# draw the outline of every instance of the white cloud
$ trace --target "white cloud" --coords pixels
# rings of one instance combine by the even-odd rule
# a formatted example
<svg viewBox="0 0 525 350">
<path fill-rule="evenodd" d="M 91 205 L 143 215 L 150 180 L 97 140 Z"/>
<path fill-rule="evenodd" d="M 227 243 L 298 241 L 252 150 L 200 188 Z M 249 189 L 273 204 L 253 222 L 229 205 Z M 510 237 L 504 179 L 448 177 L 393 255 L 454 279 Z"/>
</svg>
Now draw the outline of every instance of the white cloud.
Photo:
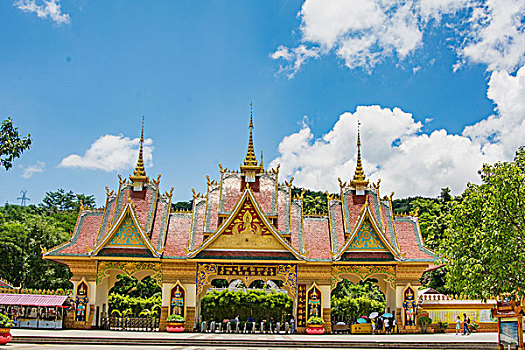
<svg viewBox="0 0 525 350">
<path fill-rule="evenodd" d="M 41 5 L 37 5 L 36 0 L 18 0 L 14 2 L 14 6 L 23 11 L 23 12 L 34 13 L 40 18 L 44 19 L 48 18 L 58 24 L 66 24 L 70 23 L 70 15 L 66 13 L 62 12 L 60 0 L 44 0 Z"/>
<path fill-rule="evenodd" d="M 287 75 L 290 79 L 298 72 L 303 63 L 304 63 L 311 58 L 315 58 L 319 57 L 319 50 L 315 48 L 309 49 L 304 45 L 301 45 L 297 47 L 292 49 L 281 46 L 274 52 L 270 55 L 272 59 L 279 59 L 281 58 L 289 61 L 293 60 L 293 64 L 285 67 L 281 66 L 281 67 L 278 73 L 285 71 L 288 71 Z"/>
<path fill-rule="evenodd" d="M 459 53 L 462 58 L 487 65 L 489 70 L 498 70 L 515 71 L 517 68 L 525 63 L 525 1 L 521 0 L 487 0 L 480 6 L 476 6 L 470 19 L 471 29 L 467 35 L 466 45 L 458 49 Z"/>
<path fill-rule="evenodd" d="M 130 139 L 121 135 L 104 135 L 95 141 L 83 156 L 72 154 L 66 157 L 60 162 L 59 167 L 76 168 L 81 168 L 97 170 L 101 170 L 109 172 L 119 170 L 130 169 L 134 167 L 137 161 L 140 139 Z M 152 139 L 144 139 L 144 162 L 146 166 L 152 166 L 152 159 L 153 143 Z"/>
<path fill-rule="evenodd" d="M 355 170 L 357 119 L 362 123 L 361 131 L 363 164 L 367 174 L 374 182 L 381 177 L 383 194 L 394 190 L 401 197 L 416 195 L 437 196 L 442 187 L 450 187 L 454 193 L 462 193 L 467 182 L 479 182 L 478 172 L 484 162 L 512 159 L 517 146 L 524 145 L 525 123 L 525 66 L 514 76 L 501 72 L 493 72 L 489 83 L 488 96 L 497 106 L 496 113 L 471 126 L 467 126 L 461 134 L 451 134 L 442 129 L 428 133 L 422 132 L 424 124 L 413 119 L 412 115 L 397 108 L 391 109 L 378 106 L 359 106 L 354 113 L 343 113 L 330 131 L 317 139 L 306 122 L 299 131 L 283 138 L 279 146 L 279 156 L 270 163 L 272 167 L 280 162 L 282 174 L 287 177 L 294 176 L 296 185 L 319 190 L 338 191 L 338 176 L 345 181 L 350 180 Z"/>
<path fill-rule="evenodd" d="M 39 161 L 35 164 L 24 167 L 24 170 L 22 176 L 24 178 L 30 178 L 36 173 L 42 173 L 45 169 L 45 162 Z"/>
<path fill-rule="evenodd" d="M 455 71 L 468 61 L 486 64 L 491 71 L 502 69 L 514 71 L 525 62 L 525 2 L 521 0 L 409 0 L 401 2 L 390 0 L 305 0 L 299 13 L 300 19 L 301 42 L 296 48 L 289 48 L 281 45 L 270 57 L 287 63 L 279 69 L 293 76 L 308 59 L 302 52 L 315 52 L 317 56 L 335 53 L 349 69 L 360 68 L 368 72 L 385 59 L 394 57 L 402 60 L 422 47 L 425 30 L 433 26 L 444 26 L 453 27 L 457 43 L 455 48 L 459 60 L 453 67 Z"/>
</svg>

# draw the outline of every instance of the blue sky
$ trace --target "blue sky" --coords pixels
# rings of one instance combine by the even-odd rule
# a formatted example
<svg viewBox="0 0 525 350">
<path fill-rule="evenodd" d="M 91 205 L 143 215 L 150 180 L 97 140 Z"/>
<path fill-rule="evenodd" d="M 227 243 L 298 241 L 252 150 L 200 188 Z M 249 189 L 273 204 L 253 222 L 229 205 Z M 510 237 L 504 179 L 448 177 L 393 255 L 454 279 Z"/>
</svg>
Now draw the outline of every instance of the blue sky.
<svg viewBox="0 0 525 350">
<path fill-rule="evenodd" d="M 246 153 L 249 106 L 253 100 L 256 152 L 263 150 L 265 167 L 281 163 L 281 179 L 295 177 L 294 184 L 320 190 L 337 191 L 337 177 L 349 180 L 355 167 L 355 137 L 358 118 L 362 123 L 364 169 L 373 181 L 382 178 L 382 192 L 396 191 L 398 197 L 410 195 L 438 195 L 440 187 L 449 186 L 459 194 L 468 181 L 477 181 L 477 171 L 483 162 L 511 159 L 525 132 L 525 5 L 520 1 L 417 0 L 395 3 L 384 0 L 320 1 L 159 1 L 155 2 L 59 0 L 8 0 L 0 2 L 0 119 L 12 116 L 21 133 L 33 135 L 33 147 L 16 160 L 10 172 L 0 171 L 0 202 L 16 203 L 21 189 L 27 189 L 32 203 L 38 203 L 46 192 L 60 188 L 95 195 L 99 204 L 103 204 L 106 185 L 113 189 L 118 185 L 117 174 L 129 175 L 134 164 L 142 114 L 145 118 L 145 135 L 148 140 L 147 174 L 153 176 L 162 173 L 161 186 L 165 191 L 174 186 L 175 200 L 190 200 L 192 187 L 204 192 L 206 175 L 218 178 L 218 163 L 236 170 Z"/>
</svg>

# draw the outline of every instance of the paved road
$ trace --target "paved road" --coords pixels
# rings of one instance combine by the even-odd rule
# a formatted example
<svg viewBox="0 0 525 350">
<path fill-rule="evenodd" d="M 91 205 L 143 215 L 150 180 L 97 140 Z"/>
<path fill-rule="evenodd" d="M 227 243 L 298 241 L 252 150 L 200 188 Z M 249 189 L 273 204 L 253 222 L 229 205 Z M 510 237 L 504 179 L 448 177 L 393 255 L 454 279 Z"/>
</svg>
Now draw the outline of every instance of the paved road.
<svg viewBox="0 0 525 350">
<path fill-rule="evenodd" d="M 18 335 L 22 336 L 79 337 L 111 338 L 144 339 L 197 339 L 201 340 L 206 339 L 238 339 L 241 341 L 246 339 L 255 340 L 269 340 L 328 341 L 359 341 L 394 342 L 398 341 L 419 343 L 432 342 L 497 342 L 497 333 L 475 333 L 467 337 L 461 336 L 457 336 L 453 333 L 443 334 L 415 334 L 393 335 L 338 335 L 330 334 L 319 336 L 314 336 L 303 334 L 286 335 L 282 334 L 278 335 L 268 334 L 234 334 L 212 333 L 182 333 L 148 332 L 110 331 L 100 330 L 52 330 L 12 329 L 11 334 L 15 337 Z"/>
<path fill-rule="evenodd" d="M 134 350 L 232 350 L 231 347 L 178 347 L 155 346 L 154 348 L 141 346 L 104 346 L 98 345 L 94 346 L 86 345 L 82 345 L 82 350 L 123 350 L 127 349 Z M 21 344 L 9 344 L 0 348 L 1 349 L 26 350 L 38 350 L 36 349 L 49 350 L 53 349 L 60 350 L 79 350 L 79 345 L 57 345 L 53 344 L 49 345 Z M 246 348 L 245 350 L 297 350 L 297 348 Z M 301 348 L 301 350 L 323 350 L 319 348 Z M 375 350 L 369 348 L 367 349 L 351 349 L 354 350 Z M 330 348 L 324 348 L 328 350 Z M 419 350 L 418 348 L 413 350 Z M 389 349 L 393 350 L 397 349 Z"/>
</svg>

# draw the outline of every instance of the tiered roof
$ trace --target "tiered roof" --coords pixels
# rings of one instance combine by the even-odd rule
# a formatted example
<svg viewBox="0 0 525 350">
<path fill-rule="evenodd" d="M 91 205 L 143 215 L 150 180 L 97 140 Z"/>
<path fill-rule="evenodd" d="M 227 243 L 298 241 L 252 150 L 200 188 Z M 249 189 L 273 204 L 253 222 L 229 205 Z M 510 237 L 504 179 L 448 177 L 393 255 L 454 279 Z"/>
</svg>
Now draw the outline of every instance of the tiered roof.
<svg viewBox="0 0 525 350">
<path fill-rule="evenodd" d="M 395 216 L 392 210 L 392 196 L 380 198 L 380 183 L 370 184 L 365 175 L 361 162 L 361 141 L 359 133 L 357 146 L 358 156 L 355 174 L 349 183 L 340 180 L 340 194 L 328 196 L 327 214 L 308 216 L 303 214 L 301 197 L 292 197 L 292 181 L 279 183 L 279 168 L 266 170 L 256 161 L 253 143 L 253 120 L 250 114 L 250 130 L 247 154 L 240 170 L 231 170 L 220 166 L 219 180 L 208 179 L 205 195 L 193 192 L 193 206 L 190 212 L 178 212 L 171 210 L 172 191 L 163 193 L 159 191 L 160 175 L 155 181 L 146 177 L 142 156 L 143 131 L 142 129 L 139 156 L 136 168 L 129 180 L 120 178 L 117 192 L 107 190 L 106 204 L 102 210 L 83 209 L 79 215 L 76 227 L 70 241 L 45 253 L 47 259 L 60 260 L 71 256 L 98 259 L 116 257 L 151 259 L 227 259 L 331 261 L 433 262 L 438 257 L 424 246 L 416 216 Z M 133 186 L 138 181 L 143 183 L 142 189 Z"/>
</svg>

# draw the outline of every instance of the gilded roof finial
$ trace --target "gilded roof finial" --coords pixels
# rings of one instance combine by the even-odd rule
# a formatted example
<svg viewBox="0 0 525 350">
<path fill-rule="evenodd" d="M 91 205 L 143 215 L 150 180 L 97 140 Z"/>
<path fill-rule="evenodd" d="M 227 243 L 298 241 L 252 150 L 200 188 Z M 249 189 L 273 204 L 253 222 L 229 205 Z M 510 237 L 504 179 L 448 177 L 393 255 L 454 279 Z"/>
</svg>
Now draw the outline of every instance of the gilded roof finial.
<svg viewBox="0 0 525 350">
<path fill-rule="evenodd" d="M 144 139 L 143 135 L 144 127 L 144 115 L 142 118 L 142 124 L 140 142 L 139 153 L 137 163 L 134 171 L 132 176 L 130 176 L 130 180 L 133 182 L 147 182 L 148 178 L 146 176 L 143 159 L 143 145 Z"/>
<path fill-rule="evenodd" d="M 358 151 L 357 156 L 357 160 L 356 169 L 353 178 L 351 182 L 351 186 L 356 186 L 356 185 L 360 187 L 368 185 L 369 181 L 367 180 L 366 179 L 363 168 L 361 158 L 361 152 L 360 127 L 360 123 L 358 120 L 358 130 L 357 147 Z"/>
<path fill-rule="evenodd" d="M 258 171 L 262 170 L 262 166 L 258 166 L 253 144 L 253 117 L 252 104 L 250 101 L 250 122 L 249 126 L 250 130 L 247 154 L 243 163 L 241 166 L 241 170 L 244 172 L 249 171 Z"/>
</svg>

